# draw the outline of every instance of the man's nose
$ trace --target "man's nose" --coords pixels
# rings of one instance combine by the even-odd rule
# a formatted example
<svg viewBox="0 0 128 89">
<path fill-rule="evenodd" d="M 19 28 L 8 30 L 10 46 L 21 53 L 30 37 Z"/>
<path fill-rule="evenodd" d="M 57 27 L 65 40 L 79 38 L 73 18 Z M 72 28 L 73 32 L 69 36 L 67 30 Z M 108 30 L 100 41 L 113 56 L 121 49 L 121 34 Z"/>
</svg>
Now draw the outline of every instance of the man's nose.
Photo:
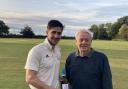
<svg viewBox="0 0 128 89">
<path fill-rule="evenodd" d="M 55 38 L 61 38 L 61 35 L 57 34 L 55 34 Z"/>
<path fill-rule="evenodd" d="M 84 40 L 81 42 L 84 44 L 87 42 Z"/>
</svg>

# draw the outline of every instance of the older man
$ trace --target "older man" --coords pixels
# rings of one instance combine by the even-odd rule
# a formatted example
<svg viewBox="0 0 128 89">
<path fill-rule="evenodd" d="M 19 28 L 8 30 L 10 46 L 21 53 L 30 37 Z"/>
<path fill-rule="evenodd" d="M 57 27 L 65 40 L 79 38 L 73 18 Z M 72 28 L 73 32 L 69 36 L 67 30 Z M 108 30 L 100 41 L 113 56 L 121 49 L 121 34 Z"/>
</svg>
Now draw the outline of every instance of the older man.
<svg viewBox="0 0 128 89">
<path fill-rule="evenodd" d="M 68 57 L 66 61 L 65 67 L 66 71 L 66 75 L 71 87 L 71 89 L 112 89 L 112 77 L 110 68 L 107 56 L 106 55 L 91 48 L 92 39 L 93 37 L 93 33 L 89 30 L 84 29 L 79 31 L 75 34 L 76 44 L 76 45 L 78 49 L 76 52 L 71 53 Z"/>
</svg>

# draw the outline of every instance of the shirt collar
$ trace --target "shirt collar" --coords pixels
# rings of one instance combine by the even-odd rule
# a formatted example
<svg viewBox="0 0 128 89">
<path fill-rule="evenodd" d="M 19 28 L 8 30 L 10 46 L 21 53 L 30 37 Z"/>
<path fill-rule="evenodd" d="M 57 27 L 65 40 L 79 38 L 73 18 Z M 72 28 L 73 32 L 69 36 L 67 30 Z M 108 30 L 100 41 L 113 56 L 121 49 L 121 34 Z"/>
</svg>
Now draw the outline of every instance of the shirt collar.
<svg viewBox="0 0 128 89">
<path fill-rule="evenodd" d="M 48 45 L 46 46 L 50 49 L 48 50 L 53 50 L 53 47 L 48 40 L 48 38 L 45 38 L 44 43 Z"/>
<path fill-rule="evenodd" d="M 85 57 L 86 57 L 90 58 L 93 54 L 94 53 L 94 49 L 92 47 L 91 50 Z M 79 51 L 77 50 L 75 55 L 78 57 L 79 55 L 80 57 L 79 52 Z"/>
</svg>

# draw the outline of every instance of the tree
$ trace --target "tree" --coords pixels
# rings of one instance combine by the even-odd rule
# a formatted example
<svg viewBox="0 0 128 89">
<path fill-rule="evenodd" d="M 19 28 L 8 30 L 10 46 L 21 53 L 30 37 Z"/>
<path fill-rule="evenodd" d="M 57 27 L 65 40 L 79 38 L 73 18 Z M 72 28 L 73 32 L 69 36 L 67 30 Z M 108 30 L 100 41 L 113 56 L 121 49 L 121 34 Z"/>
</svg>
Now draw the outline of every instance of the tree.
<svg viewBox="0 0 128 89">
<path fill-rule="evenodd" d="M 128 16 L 123 16 L 123 17 L 118 19 L 118 23 L 120 24 L 121 27 L 123 24 L 127 24 L 128 26 Z"/>
<path fill-rule="evenodd" d="M 108 39 L 108 35 L 106 31 L 106 28 L 104 27 L 105 25 L 104 24 L 100 24 L 99 26 L 98 39 L 102 39 L 103 40 Z"/>
<path fill-rule="evenodd" d="M 93 39 L 97 39 L 98 35 L 98 30 L 99 30 L 97 25 L 93 24 L 95 25 L 92 25 L 90 29 L 94 34 L 93 35 Z"/>
<path fill-rule="evenodd" d="M 111 30 L 112 35 L 112 39 L 113 37 L 114 39 L 119 32 L 119 30 L 123 24 L 127 24 L 128 26 L 128 16 L 124 16 L 120 18 L 117 20 L 118 21 L 112 24 L 112 30 L 111 28 L 112 32 Z"/>
<path fill-rule="evenodd" d="M 127 40 L 128 40 L 128 25 L 127 24 L 123 24 L 119 30 L 119 35 L 120 35 L 122 39 Z"/>
<path fill-rule="evenodd" d="M 118 33 L 121 26 L 120 27 L 120 23 L 116 22 L 112 24 L 111 30 L 112 38 L 115 38 Z"/>
<path fill-rule="evenodd" d="M 0 36 L 7 35 L 8 35 L 9 31 L 9 27 L 1 20 L 0 21 Z"/>
<path fill-rule="evenodd" d="M 20 34 L 24 35 L 22 36 L 24 37 L 31 38 L 35 36 L 34 32 L 33 32 L 31 27 L 27 26 L 26 26 L 22 29 L 21 30 Z"/>
<path fill-rule="evenodd" d="M 112 38 L 112 23 L 106 23 L 105 25 L 106 31 L 108 35 L 108 39 L 111 40 Z"/>
</svg>

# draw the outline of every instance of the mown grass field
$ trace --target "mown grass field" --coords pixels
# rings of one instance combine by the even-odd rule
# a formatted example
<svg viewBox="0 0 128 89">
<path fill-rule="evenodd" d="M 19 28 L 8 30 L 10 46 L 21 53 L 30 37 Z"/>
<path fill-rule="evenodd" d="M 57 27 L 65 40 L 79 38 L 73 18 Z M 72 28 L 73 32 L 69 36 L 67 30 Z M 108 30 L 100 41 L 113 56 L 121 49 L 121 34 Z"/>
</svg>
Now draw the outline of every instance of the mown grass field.
<svg viewBox="0 0 128 89">
<path fill-rule="evenodd" d="M 40 43 L 44 40 L 40 39 L 9 39 L 3 38 L 5 39 L 0 39 L 0 89 L 29 89 L 29 88 L 25 81 L 25 72 L 24 67 L 28 51 L 35 45 Z M 105 53 L 108 56 L 110 65 L 111 67 L 113 78 L 113 83 L 114 89 L 128 89 L 128 42 L 124 41 L 103 41 L 95 40 L 97 41 L 93 41 L 92 46 L 94 48 Z M 61 46 L 62 56 L 61 64 L 61 68 L 64 66 L 65 60 L 68 54 L 74 50 L 76 50 L 75 43 L 75 41 L 73 40 L 61 40 L 59 44 Z"/>
</svg>

